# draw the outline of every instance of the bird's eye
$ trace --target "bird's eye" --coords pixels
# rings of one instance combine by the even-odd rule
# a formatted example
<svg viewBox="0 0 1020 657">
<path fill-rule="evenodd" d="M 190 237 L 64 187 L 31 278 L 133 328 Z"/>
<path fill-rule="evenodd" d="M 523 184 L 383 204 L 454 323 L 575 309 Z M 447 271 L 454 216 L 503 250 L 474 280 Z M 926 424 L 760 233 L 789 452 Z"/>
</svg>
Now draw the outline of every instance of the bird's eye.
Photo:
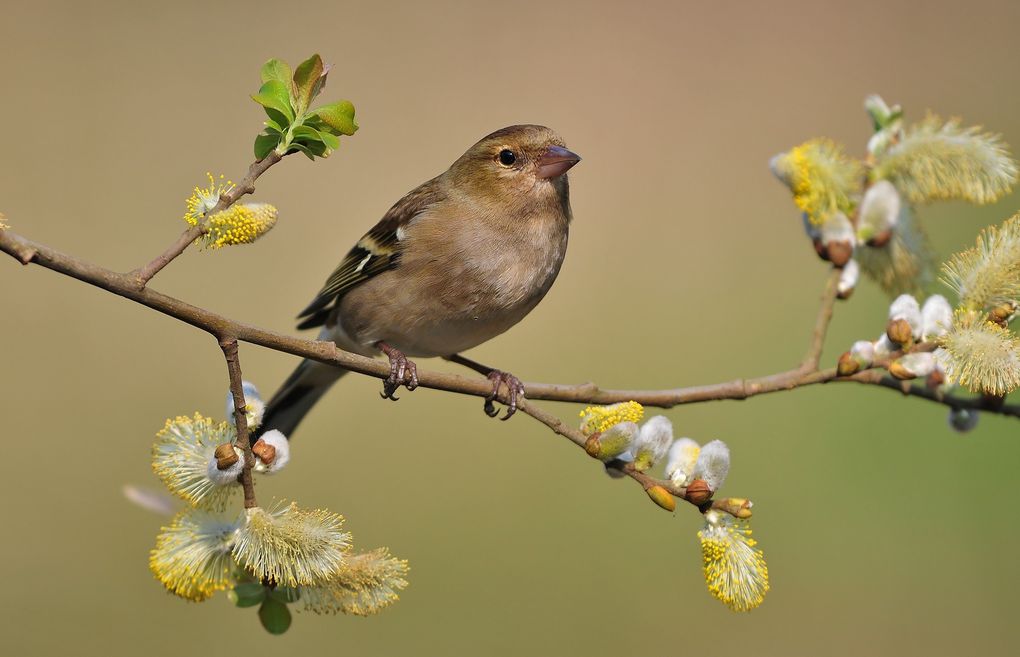
<svg viewBox="0 0 1020 657">
<path fill-rule="evenodd" d="M 499 152 L 498 157 L 499 162 L 503 165 L 508 167 L 513 165 L 516 161 L 516 155 L 512 150 L 508 149 L 504 149 Z"/>
</svg>

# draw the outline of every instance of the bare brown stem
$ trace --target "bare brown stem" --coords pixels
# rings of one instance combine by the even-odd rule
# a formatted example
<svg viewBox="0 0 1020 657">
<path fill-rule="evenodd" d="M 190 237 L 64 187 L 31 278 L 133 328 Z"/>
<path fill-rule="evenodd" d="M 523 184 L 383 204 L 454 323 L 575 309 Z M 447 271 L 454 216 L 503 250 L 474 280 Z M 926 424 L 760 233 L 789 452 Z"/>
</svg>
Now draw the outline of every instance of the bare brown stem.
<svg viewBox="0 0 1020 657">
<path fill-rule="evenodd" d="M 151 279 L 172 261 L 181 254 L 197 239 L 208 231 L 205 219 L 184 231 L 179 238 L 162 253 L 147 264 L 133 271 L 129 275 L 139 289 L 144 288 Z M 251 164 L 245 177 L 228 192 L 221 195 L 216 205 L 206 213 L 207 217 L 227 209 L 245 195 L 255 192 L 254 182 L 267 170 L 283 158 L 274 150 L 264 158 Z"/>
<path fill-rule="evenodd" d="M 236 444 L 241 448 L 245 460 L 240 479 L 244 494 L 244 508 L 253 508 L 257 506 L 252 474 L 252 470 L 255 464 L 255 457 L 251 450 L 250 437 L 246 413 L 246 404 L 243 392 L 242 375 L 239 360 L 237 339 L 232 338 L 221 338 L 219 342 L 227 364 L 229 380 L 229 386 L 234 405 L 234 418 L 237 436 Z"/>
<path fill-rule="evenodd" d="M 820 307 L 816 320 L 809 349 L 800 368 L 807 373 L 818 369 L 828 327 L 831 322 L 838 291 L 838 284 L 842 273 L 841 269 L 833 267 L 827 280 L 821 299 Z"/>
</svg>

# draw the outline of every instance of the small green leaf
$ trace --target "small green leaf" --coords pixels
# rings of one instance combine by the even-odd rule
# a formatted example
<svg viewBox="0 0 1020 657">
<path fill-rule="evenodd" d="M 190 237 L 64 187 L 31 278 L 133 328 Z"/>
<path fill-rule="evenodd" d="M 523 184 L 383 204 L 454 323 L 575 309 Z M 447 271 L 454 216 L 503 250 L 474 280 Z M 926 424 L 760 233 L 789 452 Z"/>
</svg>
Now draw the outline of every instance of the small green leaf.
<svg viewBox="0 0 1020 657">
<path fill-rule="evenodd" d="M 271 118 L 264 122 L 266 128 L 271 130 L 282 134 L 286 129 L 278 122 Z"/>
<path fill-rule="evenodd" d="M 261 69 L 261 79 L 263 83 L 273 80 L 278 81 L 285 85 L 289 85 L 292 74 L 288 65 L 279 59 L 273 58 L 266 62 Z"/>
<path fill-rule="evenodd" d="M 285 116 L 288 124 L 294 120 L 294 111 L 291 107 L 289 97 L 289 93 L 285 84 L 275 80 L 270 80 L 262 85 L 258 93 L 252 96 L 254 100 L 268 110 L 272 109 Z M 275 120 L 277 119 L 271 115 L 269 116 Z"/>
<path fill-rule="evenodd" d="M 261 603 L 266 597 L 266 588 L 260 583 L 239 583 L 232 590 L 228 592 L 228 596 L 236 606 L 241 608 L 254 606 Z"/>
<path fill-rule="evenodd" d="M 291 615 L 287 605 L 272 598 L 268 597 L 263 601 L 258 613 L 260 621 L 265 629 L 270 633 L 276 635 L 284 634 L 291 625 Z"/>
<path fill-rule="evenodd" d="M 340 147 L 340 142 L 338 137 L 328 132 L 320 132 L 321 141 L 331 150 L 336 150 Z"/>
<path fill-rule="evenodd" d="M 265 134 L 264 133 L 257 136 L 254 143 L 254 153 L 257 160 L 262 160 L 280 143 L 280 135 Z"/>
<path fill-rule="evenodd" d="M 336 133 L 349 136 L 354 134 L 358 127 L 355 121 L 355 109 L 352 103 L 348 101 L 340 101 L 314 109 L 311 113 L 319 118 Z"/>
<path fill-rule="evenodd" d="M 295 108 L 298 114 L 303 114 L 307 109 L 314 95 L 317 91 L 316 87 L 319 79 L 323 74 L 324 68 L 322 60 L 318 54 L 314 54 L 298 66 L 293 75 L 293 97 Z"/>
<path fill-rule="evenodd" d="M 325 157 L 326 151 L 326 146 L 322 142 L 304 143 L 295 142 L 290 145 L 288 152 L 295 151 L 299 151 L 305 154 L 309 159 L 314 160 L 315 156 Z"/>
<path fill-rule="evenodd" d="M 295 139 L 304 142 L 313 142 L 322 141 L 321 133 L 317 130 L 306 125 L 294 126 L 293 133 Z"/>
</svg>

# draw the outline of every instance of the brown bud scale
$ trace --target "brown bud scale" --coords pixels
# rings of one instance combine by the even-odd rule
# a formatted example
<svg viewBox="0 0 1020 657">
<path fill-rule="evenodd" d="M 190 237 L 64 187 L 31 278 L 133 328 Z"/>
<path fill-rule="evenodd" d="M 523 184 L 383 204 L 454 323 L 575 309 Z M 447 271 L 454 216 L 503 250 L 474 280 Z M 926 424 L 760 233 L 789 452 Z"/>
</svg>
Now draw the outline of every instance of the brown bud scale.
<svg viewBox="0 0 1020 657">
<path fill-rule="evenodd" d="M 226 470 L 238 462 L 239 458 L 235 451 L 232 443 L 225 443 L 217 446 L 214 452 L 217 464 L 217 469 L 221 470 Z"/>
<path fill-rule="evenodd" d="M 696 479 L 687 486 L 685 494 L 685 499 L 694 504 L 699 506 L 711 499 L 713 493 L 706 482 L 701 479 Z"/>
<path fill-rule="evenodd" d="M 260 438 L 252 447 L 252 453 L 258 457 L 264 464 L 268 465 L 272 463 L 275 459 L 276 450 L 274 446 L 270 445 Z"/>
<path fill-rule="evenodd" d="M 857 372 L 860 368 L 859 362 L 852 356 L 851 352 L 847 351 L 842 354 L 839 358 L 837 366 L 837 372 L 839 376 L 848 376 Z"/>
<path fill-rule="evenodd" d="M 897 319 L 889 321 L 886 331 L 887 335 L 891 341 L 897 344 L 904 345 L 909 344 L 913 338 L 912 328 L 907 320 L 903 319 Z"/>
</svg>

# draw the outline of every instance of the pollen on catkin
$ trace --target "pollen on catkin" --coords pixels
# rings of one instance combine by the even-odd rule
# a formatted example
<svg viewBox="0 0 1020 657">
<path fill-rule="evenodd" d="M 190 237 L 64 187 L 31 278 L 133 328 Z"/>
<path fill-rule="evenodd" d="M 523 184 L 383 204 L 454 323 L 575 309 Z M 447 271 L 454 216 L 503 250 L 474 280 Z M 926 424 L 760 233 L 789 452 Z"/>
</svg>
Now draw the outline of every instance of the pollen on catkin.
<svg viewBox="0 0 1020 657">
<path fill-rule="evenodd" d="M 634 401 L 628 401 L 605 406 L 590 406 L 581 411 L 579 415 L 582 419 L 580 430 L 587 436 L 605 431 L 614 425 L 623 422 L 638 422 L 643 418 L 644 410 L 640 404 Z"/>
<path fill-rule="evenodd" d="M 213 481 L 209 476 L 208 468 L 218 445 L 231 442 L 236 438 L 234 427 L 225 422 L 216 422 L 197 413 L 192 417 L 182 416 L 167 420 L 165 426 L 157 435 L 152 450 L 152 468 L 171 492 L 194 506 L 220 509 L 224 507 L 231 494 L 237 490 L 237 486 L 227 485 L 228 481 Z"/>
<path fill-rule="evenodd" d="M 274 227 L 279 213 L 273 205 L 262 203 L 250 203 L 248 204 L 236 204 L 209 217 L 207 225 L 208 231 L 204 237 L 205 244 L 210 248 L 215 249 L 230 245 L 247 244 L 254 242 Z"/>
<path fill-rule="evenodd" d="M 705 514 L 706 523 L 698 535 L 701 543 L 704 575 L 710 593 L 734 611 L 748 611 L 760 606 L 769 588 L 768 568 L 762 551 L 752 537 L 751 529 L 746 522 L 737 521 L 717 511 L 711 510 Z"/>
<path fill-rule="evenodd" d="M 212 594 L 229 586 L 235 565 L 231 555 L 231 549 L 239 525 L 237 521 L 220 517 L 201 510 L 187 509 L 177 514 L 169 526 L 163 528 L 150 555 L 149 566 L 154 575 L 171 593 L 192 601 L 201 601 L 209 598 Z"/>
<path fill-rule="evenodd" d="M 228 180 L 224 180 L 224 176 L 214 177 L 212 173 L 207 172 L 208 183 L 206 187 L 195 187 L 191 195 L 186 201 L 186 211 L 183 218 L 190 225 L 195 226 L 204 218 L 206 214 L 216 206 L 219 201 L 221 195 L 228 193 L 234 189 L 234 184 Z"/>
<path fill-rule="evenodd" d="M 796 206 L 806 214 L 814 224 L 821 224 L 837 211 L 847 212 L 852 205 L 851 196 L 859 187 L 862 168 L 859 162 L 845 155 L 841 146 L 828 139 L 812 139 L 773 159 L 772 166 L 774 173 L 791 188 Z"/>
<path fill-rule="evenodd" d="M 385 547 L 376 550 L 349 556 L 345 565 L 336 577 L 321 586 L 300 587 L 300 599 L 304 604 L 304 609 L 319 614 L 330 614 L 341 613 L 362 616 L 368 616 L 379 612 L 399 599 L 399 592 L 409 584 L 405 578 L 408 571 L 407 561 L 392 557 Z"/>
<path fill-rule="evenodd" d="M 972 391 L 1000 396 L 1007 394 L 1020 386 L 1020 341 L 1012 332 L 986 319 L 982 314 L 975 311 L 959 310 L 955 315 L 952 328 L 937 340 L 945 352 L 944 365 L 947 381 L 965 386 Z"/>
<path fill-rule="evenodd" d="M 344 565 L 351 542 L 351 535 L 341 529 L 344 520 L 342 516 L 322 509 L 308 510 L 301 509 L 294 503 L 272 512 L 258 507 L 248 510 L 247 521 L 239 531 L 234 553 L 238 562 L 257 579 L 288 586 L 325 584 L 339 574 Z"/>
</svg>

